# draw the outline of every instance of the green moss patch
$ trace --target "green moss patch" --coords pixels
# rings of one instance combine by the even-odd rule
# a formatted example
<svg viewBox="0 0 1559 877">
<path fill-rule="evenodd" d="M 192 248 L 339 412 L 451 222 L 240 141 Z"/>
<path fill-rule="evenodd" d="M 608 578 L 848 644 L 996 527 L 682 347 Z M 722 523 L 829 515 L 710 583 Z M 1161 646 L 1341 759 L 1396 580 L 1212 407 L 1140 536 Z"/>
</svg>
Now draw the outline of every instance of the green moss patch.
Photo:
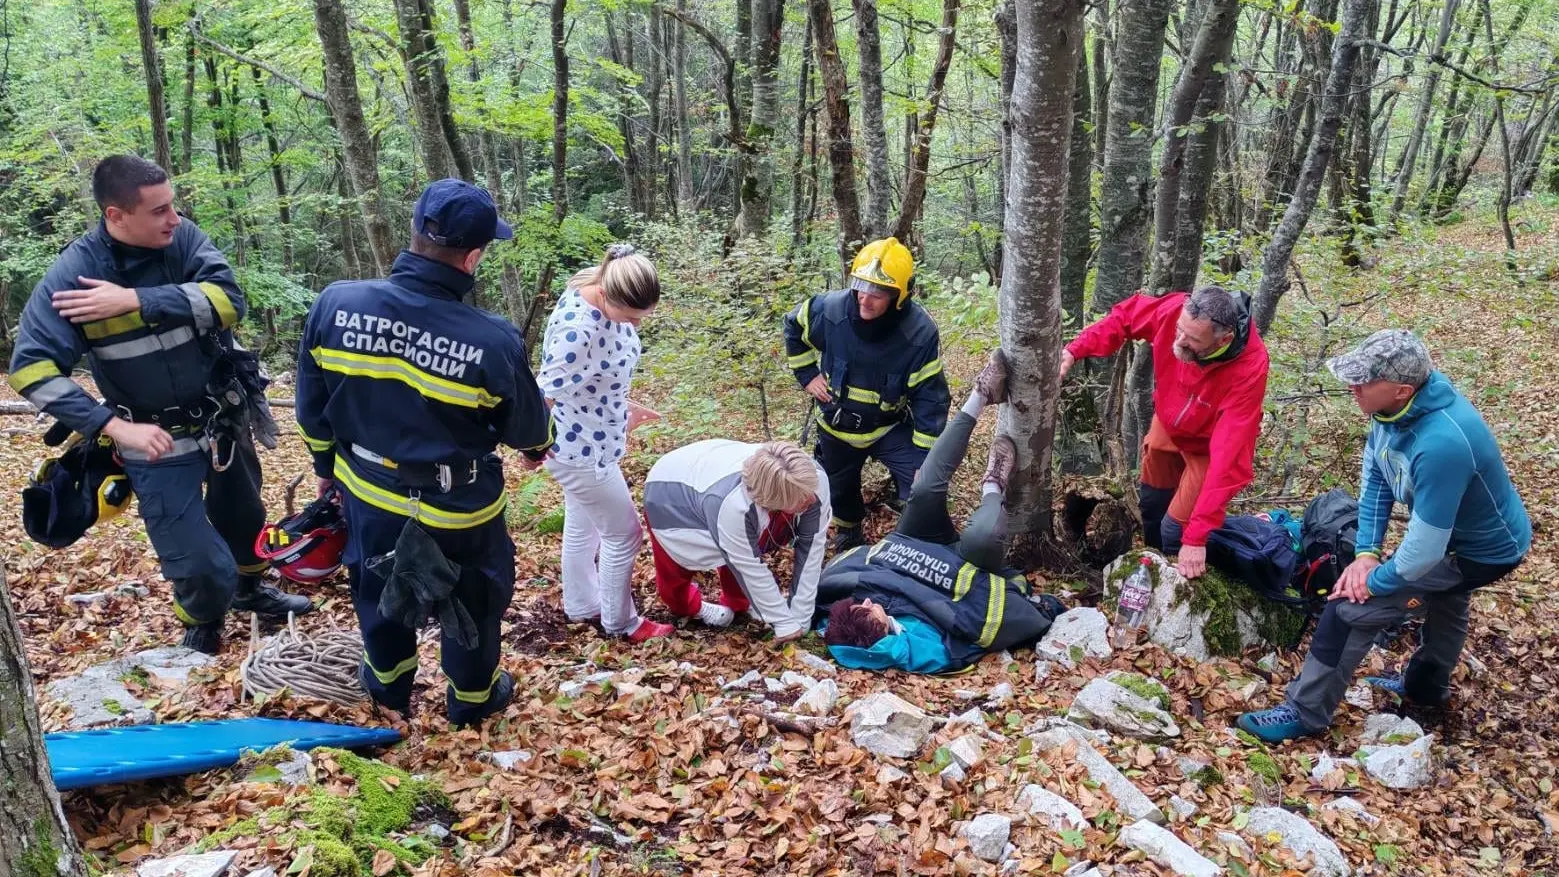
<svg viewBox="0 0 1559 877">
<path fill-rule="evenodd" d="M 1258 636 L 1272 645 L 1288 648 L 1297 643 L 1305 624 L 1305 614 L 1300 610 L 1265 599 L 1246 584 L 1210 566 L 1204 575 L 1180 588 L 1173 597 L 1175 605 L 1189 603 L 1191 611 L 1207 617 L 1202 632 L 1210 654 L 1223 657 L 1236 657 L 1242 652 L 1238 618 L 1242 612 L 1254 619 Z M 1118 603 L 1121 581 L 1139 566 L 1142 555 L 1157 553 L 1144 550 L 1130 552 L 1104 583 L 1104 594 L 1100 609 L 1113 618 Z M 1149 568 L 1154 587 L 1158 587 L 1160 568 L 1155 562 Z"/>
<path fill-rule="evenodd" d="M 1253 752 L 1248 755 L 1246 761 L 1248 766 L 1252 772 L 1275 784 L 1281 785 L 1283 776 L 1281 767 L 1272 756 L 1264 752 Z"/>
<path fill-rule="evenodd" d="M 198 844 L 201 850 L 213 849 L 237 837 L 255 836 L 268 830 L 279 831 L 281 840 L 295 848 L 294 868 L 305 859 L 311 877 L 359 877 L 369 873 L 375 852 L 387 850 L 408 867 L 422 863 L 435 851 L 433 845 L 421 838 L 401 836 L 410 828 L 420 807 L 448 807 L 447 798 L 430 782 L 412 779 L 405 771 L 343 750 L 317 749 L 313 753 L 332 759 L 356 782 L 356 789 L 349 795 L 334 794 L 316 786 L 302 787 L 288 803 L 209 835 Z"/>
<path fill-rule="evenodd" d="M 1110 675 L 1109 680 L 1144 699 L 1155 703 L 1167 713 L 1170 709 L 1171 702 L 1168 690 L 1162 684 L 1138 673 L 1121 672 Z"/>
</svg>

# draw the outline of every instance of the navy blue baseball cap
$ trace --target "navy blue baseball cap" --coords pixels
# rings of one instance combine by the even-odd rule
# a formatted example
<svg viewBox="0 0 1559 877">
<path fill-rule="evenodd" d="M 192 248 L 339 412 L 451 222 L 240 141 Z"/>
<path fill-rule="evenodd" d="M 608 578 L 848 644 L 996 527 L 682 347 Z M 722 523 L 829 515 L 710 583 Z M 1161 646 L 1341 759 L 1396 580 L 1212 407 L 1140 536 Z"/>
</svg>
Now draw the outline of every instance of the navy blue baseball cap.
<svg viewBox="0 0 1559 877">
<path fill-rule="evenodd" d="M 493 240 L 507 240 L 513 237 L 513 229 L 498 216 L 497 207 L 487 191 L 462 180 L 449 178 L 431 183 L 419 197 L 414 210 L 413 227 L 415 231 L 444 246 L 467 249 L 483 248 Z"/>
</svg>

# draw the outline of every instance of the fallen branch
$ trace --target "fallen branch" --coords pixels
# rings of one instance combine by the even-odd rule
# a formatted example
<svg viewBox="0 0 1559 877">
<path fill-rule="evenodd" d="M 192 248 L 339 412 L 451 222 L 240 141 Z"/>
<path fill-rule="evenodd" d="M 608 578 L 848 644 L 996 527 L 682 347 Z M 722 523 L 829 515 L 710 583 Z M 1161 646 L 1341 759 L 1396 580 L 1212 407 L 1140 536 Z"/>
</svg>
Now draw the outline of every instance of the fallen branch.
<svg viewBox="0 0 1559 877">
<path fill-rule="evenodd" d="M 785 732 L 812 735 L 826 728 L 833 726 L 834 720 L 828 717 L 813 717 L 767 710 L 759 707 L 749 707 L 745 712 L 760 718 L 773 727 Z"/>
</svg>

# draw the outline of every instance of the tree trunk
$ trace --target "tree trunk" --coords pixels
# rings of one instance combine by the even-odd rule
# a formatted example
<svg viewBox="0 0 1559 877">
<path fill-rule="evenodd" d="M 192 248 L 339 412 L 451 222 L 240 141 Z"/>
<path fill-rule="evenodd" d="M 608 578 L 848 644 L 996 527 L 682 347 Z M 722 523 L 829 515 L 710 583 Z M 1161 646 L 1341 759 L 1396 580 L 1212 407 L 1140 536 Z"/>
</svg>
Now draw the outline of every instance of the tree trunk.
<svg viewBox="0 0 1559 877">
<path fill-rule="evenodd" d="M 443 50 L 438 46 L 431 0 L 393 0 L 401 39 L 413 112 L 417 121 L 416 139 L 431 178 L 457 177 L 469 181 L 475 178 L 470 156 L 455 126 L 451 104 Z"/>
<path fill-rule="evenodd" d="M 342 140 L 343 156 L 355 195 L 360 205 L 377 273 L 381 276 L 387 275 L 399 248 L 384 215 L 377 163 L 377 151 L 364 119 L 356 78 L 356 69 L 345 13 L 340 0 L 314 0 L 316 29 L 322 45 L 327 98 Z"/>
<path fill-rule="evenodd" d="M 282 243 L 284 269 L 289 275 L 293 270 L 294 254 L 292 236 L 292 220 L 289 191 L 286 183 L 285 170 L 281 162 L 281 149 L 275 122 L 258 68 L 251 67 L 262 124 L 265 130 L 269 161 L 269 169 L 276 195 L 279 226 L 278 230 Z"/>
<path fill-rule="evenodd" d="M 806 227 L 806 217 L 803 211 L 803 197 L 807 182 L 803 174 L 806 154 L 808 121 L 815 111 L 810 109 L 814 92 L 812 63 L 813 35 L 811 20 L 807 18 L 805 26 L 796 96 L 796 109 L 795 148 L 791 168 L 790 211 L 792 227 L 790 257 L 793 263 L 801 251 Z"/>
<path fill-rule="evenodd" d="M 1089 257 L 1092 253 L 1092 139 L 1088 126 L 1091 107 L 1089 80 L 1089 63 L 1085 49 L 1079 49 L 1079 64 L 1073 98 L 1074 119 L 1070 134 L 1068 158 L 1068 182 L 1061 258 L 1060 279 L 1063 325 L 1070 336 L 1083 326 Z"/>
<path fill-rule="evenodd" d="M 925 102 L 926 110 L 919 118 L 913 141 L 912 157 L 906 170 L 906 183 L 902 209 L 893 233 L 901 241 L 909 240 L 914 226 L 920 215 L 926 194 L 932 139 L 945 87 L 946 78 L 954 52 L 960 0 L 943 0 L 943 10 L 939 35 L 939 46 L 927 87 Z"/>
<path fill-rule="evenodd" d="M 192 169 L 193 153 L 194 102 L 196 71 L 195 35 L 192 31 L 187 34 L 186 51 L 184 64 L 183 101 L 180 136 L 180 158 L 176 173 L 181 175 L 189 173 Z"/>
<path fill-rule="evenodd" d="M 1387 219 L 1388 224 L 1395 225 L 1404 205 L 1422 144 L 1425 130 L 1434 107 L 1434 101 L 1441 72 L 1440 64 L 1429 63 L 1425 72 L 1425 78 L 1421 86 L 1420 100 L 1415 112 L 1407 143 L 1397 166 L 1392 200 Z M 1456 12 L 1461 0 L 1445 0 L 1433 51 L 1434 56 L 1442 56 L 1456 24 Z"/>
<path fill-rule="evenodd" d="M 1017 463 L 1007 495 L 1012 560 L 1021 568 L 1032 568 L 1045 558 L 1052 536 L 1051 457 L 1056 418 L 1056 392 L 1061 339 L 1060 268 L 1076 73 L 1082 48 L 1084 4 L 1079 0 L 1016 0 L 1017 62 L 1012 103 L 1013 155 L 1006 229 L 1009 236 L 999 300 L 1001 341 L 1010 366 L 1009 403 L 1002 407 L 999 429 L 1017 442 Z"/>
<path fill-rule="evenodd" d="M 648 10 L 648 37 L 650 49 L 650 66 L 647 97 L 649 125 L 644 164 L 646 190 L 644 199 L 647 217 L 654 219 L 658 212 L 658 196 L 662 162 L 660 157 L 664 121 L 661 102 L 664 88 L 666 57 L 663 29 L 663 15 L 652 5 Z"/>
<path fill-rule="evenodd" d="M 677 170 L 677 182 L 678 200 L 683 209 L 691 209 L 695 200 L 692 155 L 692 136 L 686 84 L 687 74 L 686 25 L 679 15 L 675 27 L 672 83 L 678 141 Z M 687 0 L 677 0 L 677 12 L 685 14 Z"/>
<path fill-rule="evenodd" d="M 1096 171 L 1102 173 L 1109 125 L 1109 111 L 1108 98 L 1110 85 L 1109 68 L 1113 41 L 1110 34 L 1109 0 L 1100 0 L 1097 7 L 1093 29 L 1095 33 L 1092 49 L 1092 70 L 1093 114 L 1094 126 L 1093 159 Z"/>
<path fill-rule="evenodd" d="M 613 88 L 617 95 L 616 125 L 623 142 L 623 153 L 618 162 L 622 175 L 623 191 L 628 195 L 630 210 L 641 215 L 646 212 L 643 202 L 643 186 L 633 118 L 637 103 L 627 85 L 622 81 L 614 78 Z M 624 9 L 625 32 L 620 38 L 615 22 L 616 13 L 608 10 L 604 13 L 609 56 L 614 64 L 630 73 L 634 73 L 631 10 Z"/>
<path fill-rule="evenodd" d="M 1254 318 L 1259 332 L 1266 334 L 1275 315 L 1278 303 L 1289 286 L 1288 272 L 1291 256 L 1318 198 L 1348 101 L 1349 85 L 1374 0 L 1344 0 L 1339 31 L 1333 44 L 1333 57 L 1321 103 L 1319 117 L 1295 191 L 1263 257 L 1262 278 L 1256 297 Z"/>
<path fill-rule="evenodd" d="M 0 809 L 0 874 L 32 877 L 87 877 L 88 866 L 72 833 L 54 785 L 36 706 L 37 700 L 23 642 L 6 584 L 4 567 L 0 565 L 0 770 L 6 792 L 6 805 Z"/>
<path fill-rule="evenodd" d="M 872 240 L 888 234 L 892 198 L 888 143 L 884 119 L 881 44 L 876 0 L 853 0 L 858 47 L 862 134 L 865 149 L 866 181 L 867 198 L 862 223 L 862 234 Z"/>
<path fill-rule="evenodd" d="M 1205 226 L 1212 187 L 1216 174 L 1220 144 L 1227 140 L 1228 124 L 1221 119 L 1230 74 L 1218 73 L 1204 87 L 1194 112 L 1191 134 L 1187 141 L 1177 206 L 1174 252 L 1166 288 L 1174 290 L 1194 289 L 1203 255 Z M 1230 199 L 1236 205 L 1240 203 L 1236 191 Z M 1237 178 L 1237 171 L 1230 167 L 1229 176 Z M 1235 219 L 1229 227 L 1238 227 Z"/>
<path fill-rule="evenodd" d="M 1011 109 L 1012 93 L 1017 61 L 1016 12 L 1013 0 L 1003 0 L 995 16 L 1001 47 L 1000 86 L 1000 156 L 997 185 L 997 241 L 993 258 L 996 268 L 991 281 L 999 288 L 1002 281 L 1001 271 L 1004 264 L 1005 232 L 1005 220 L 1008 203 L 1008 187 L 1011 177 L 1011 148 L 1012 132 Z"/>
<path fill-rule="evenodd" d="M 477 147 L 477 156 L 486 187 L 501 213 L 506 209 L 506 199 L 502 184 L 502 171 L 498 158 L 499 153 L 493 132 L 485 121 L 473 139 Z M 454 0 L 460 44 L 469 59 L 468 77 L 473 86 L 481 88 L 481 68 L 475 52 L 476 47 L 468 0 Z"/>
<path fill-rule="evenodd" d="M 740 226 L 742 233 L 763 236 L 767 231 L 772 212 L 774 180 L 773 136 L 780 123 L 780 88 L 778 79 L 785 0 L 751 0 L 754 42 L 752 48 L 753 67 L 751 79 L 753 96 L 751 115 L 745 138 L 747 146 L 746 175 L 742 182 Z"/>
<path fill-rule="evenodd" d="M 215 57 L 209 56 L 203 59 L 209 86 L 208 106 L 211 110 L 211 123 L 213 131 L 213 143 L 227 211 L 234 228 L 234 264 L 241 267 L 248 264 L 247 239 L 243 216 L 235 199 L 233 188 L 235 181 L 241 180 L 241 170 L 234 162 L 234 151 L 230 140 L 231 112 L 224 107 L 218 68 Z"/>
<path fill-rule="evenodd" d="M 808 0 L 809 13 L 813 26 L 817 60 L 824 88 L 824 104 L 828 125 L 832 191 L 840 229 L 839 249 L 842 265 L 848 265 L 855 249 L 863 242 L 859 203 L 854 174 L 854 156 L 849 107 L 847 96 L 848 86 L 844 64 L 839 52 L 830 0 Z"/>
<path fill-rule="evenodd" d="M 1100 314 L 1142 287 L 1146 238 L 1150 220 L 1152 186 L 1151 159 L 1159 72 L 1165 31 L 1172 0 L 1122 0 L 1115 14 L 1117 33 L 1109 95 L 1109 124 L 1099 209 L 1101 230 L 1092 311 Z"/>
<path fill-rule="evenodd" d="M 168 113 L 164 96 L 164 84 L 151 15 L 151 0 L 135 0 L 137 24 L 148 98 L 149 118 L 151 123 L 156 163 L 166 171 L 174 169 L 167 122 Z"/>
<path fill-rule="evenodd" d="M 1155 229 L 1152 268 L 1148 287 L 1155 296 L 1179 287 L 1170 285 L 1178 243 L 1177 232 L 1188 138 L 1192 131 L 1192 120 L 1202 95 L 1209 88 L 1222 88 L 1224 73 L 1217 69 L 1228 63 L 1232 50 L 1239 9 L 1239 0 L 1210 0 L 1167 106 L 1163 128 L 1164 149 L 1159 175 L 1154 216 Z M 1209 176 L 1198 181 L 1204 186 L 1211 182 Z M 1201 123 L 1204 127 L 1211 121 L 1204 117 Z"/>
</svg>

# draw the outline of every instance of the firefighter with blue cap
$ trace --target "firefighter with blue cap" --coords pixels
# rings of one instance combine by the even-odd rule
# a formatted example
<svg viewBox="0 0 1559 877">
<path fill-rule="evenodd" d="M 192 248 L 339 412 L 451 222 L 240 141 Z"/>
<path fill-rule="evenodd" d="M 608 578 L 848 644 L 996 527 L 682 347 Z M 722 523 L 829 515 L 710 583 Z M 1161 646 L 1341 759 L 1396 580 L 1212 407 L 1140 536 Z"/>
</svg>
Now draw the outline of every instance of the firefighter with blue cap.
<svg viewBox="0 0 1559 877">
<path fill-rule="evenodd" d="M 514 679 L 499 667 L 501 617 L 512 596 L 515 571 L 514 546 L 506 529 L 503 463 L 495 451 L 500 443 L 523 451 L 528 469 L 540 464 L 554 440 L 550 415 L 532 374 L 520 331 L 473 302 L 476 267 L 492 242 L 513 237 L 487 192 L 461 180 L 444 179 L 427 186 L 414 209 L 410 247 L 395 258 L 389 278 L 334 282 L 322 292 L 306 320 L 298 358 L 296 417 L 324 492 L 332 482 L 341 488 L 349 537 L 344 555 L 365 650 L 360 676 L 375 703 L 408 716 L 417 660 L 417 628 L 430 617 L 439 618 L 448 719 L 457 726 L 471 726 L 504 709 L 513 697 Z"/>
<path fill-rule="evenodd" d="M 819 405 L 816 457 L 828 475 L 835 533 L 830 547 L 839 552 L 865 543 L 860 529 L 866 513 L 861 491 L 861 469 L 873 457 L 886 466 L 896 482 L 898 504 L 907 500 L 914 477 L 947 422 L 950 395 L 940 358 L 938 328 L 924 309 L 913 300 L 914 262 L 908 247 L 891 237 L 864 245 L 853 261 L 848 288 L 810 297 L 785 317 L 784 332 L 788 363 L 798 382 Z"/>
<path fill-rule="evenodd" d="M 121 459 L 163 574 L 172 584 L 175 614 L 186 627 L 182 645 L 215 655 L 220 649 L 223 619 L 230 608 L 284 618 L 311 610 L 307 597 L 285 594 L 260 578 L 268 565 L 255 556 L 253 544 L 266 519 L 260 495 L 261 471 L 246 410 L 263 404 L 263 384 L 246 386 L 233 379 L 235 358 L 244 357 L 258 373 L 257 361 L 236 345 L 231 331 L 245 315 L 246 301 L 225 258 L 201 230 L 175 212 L 173 187 L 162 167 L 130 154 L 105 157 L 94 170 L 92 190 L 102 218 L 94 229 L 71 243 L 54 262 L 27 301 L 9 371 L 9 385 L 45 414 L 93 446 L 106 437 Z M 83 356 L 105 401 L 100 404 L 69 376 Z"/>
</svg>

